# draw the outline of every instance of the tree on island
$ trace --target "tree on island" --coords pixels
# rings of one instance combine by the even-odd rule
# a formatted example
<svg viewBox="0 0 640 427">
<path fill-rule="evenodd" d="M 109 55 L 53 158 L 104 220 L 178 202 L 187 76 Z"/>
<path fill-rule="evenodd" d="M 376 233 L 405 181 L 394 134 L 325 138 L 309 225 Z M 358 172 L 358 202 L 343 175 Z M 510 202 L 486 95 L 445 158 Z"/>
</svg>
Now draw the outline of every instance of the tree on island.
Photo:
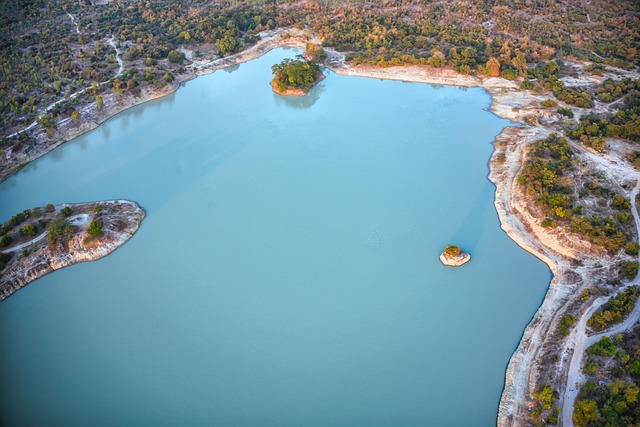
<svg viewBox="0 0 640 427">
<path fill-rule="evenodd" d="M 317 64 L 298 59 L 294 60 L 287 58 L 280 63 L 272 66 L 272 71 L 274 75 L 272 82 L 278 91 L 282 92 L 289 88 L 301 89 L 305 91 L 309 89 L 317 80 L 321 71 Z"/>
<path fill-rule="evenodd" d="M 63 219 L 57 219 L 52 221 L 47 225 L 46 230 L 48 233 L 47 238 L 50 245 L 54 245 L 60 240 L 67 241 L 71 236 L 73 232 L 73 228 L 67 220 Z"/>
<path fill-rule="evenodd" d="M 455 245 L 447 244 L 447 245 L 443 252 L 446 256 L 452 258 L 456 258 L 460 256 L 461 252 L 459 246 Z"/>
</svg>

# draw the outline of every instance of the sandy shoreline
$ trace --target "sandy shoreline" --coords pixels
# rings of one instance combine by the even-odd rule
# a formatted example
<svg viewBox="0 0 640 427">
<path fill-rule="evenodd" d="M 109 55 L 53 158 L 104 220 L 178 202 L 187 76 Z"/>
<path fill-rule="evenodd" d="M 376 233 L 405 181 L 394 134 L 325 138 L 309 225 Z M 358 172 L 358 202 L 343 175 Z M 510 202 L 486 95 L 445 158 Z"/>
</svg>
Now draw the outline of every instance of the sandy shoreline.
<svg viewBox="0 0 640 427">
<path fill-rule="evenodd" d="M 500 402 L 497 422 L 499 426 L 524 425 L 528 422 L 531 399 L 541 368 L 539 364 L 545 345 L 552 334 L 560 317 L 580 289 L 592 283 L 588 266 L 577 268 L 570 263 L 572 259 L 592 259 L 597 251 L 589 245 L 570 236 L 551 234 L 540 226 L 539 218 L 534 218 L 517 184 L 517 176 L 526 158 L 526 148 L 529 143 L 547 136 L 551 131 L 542 126 L 527 125 L 516 127 L 507 127 L 494 139 L 494 151 L 489 162 L 489 179 L 496 187 L 494 203 L 503 229 L 518 245 L 546 263 L 553 275 L 549 288 L 541 305 L 523 333 L 522 338 L 506 369 L 505 386 Z M 343 55 L 327 48 L 328 68 L 341 75 L 445 85 L 480 87 L 488 92 L 492 99 L 490 111 L 513 122 L 523 122 L 527 115 L 548 114 L 539 108 L 539 102 L 549 97 L 520 90 L 514 82 L 499 78 L 484 78 L 460 75 L 451 70 L 417 66 L 378 68 L 366 65 L 346 66 Z M 180 76 L 178 81 L 159 90 L 145 90 L 138 99 L 130 96 L 115 100 L 105 97 L 106 108 L 101 112 L 86 113 L 93 119 L 79 126 L 61 129 L 55 136 L 55 141 L 47 144 L 37 143 L 27 156 L 0 170 L 0 182 L 4 181 L 21 167 L 63 143 L 93 129 L 112 116 L 132 106 L 173 93 L 185 81 L 259 57 L 273 49 L 281 47 L 304 49 L 306 42 L 303 31 L 282 29 L 261 33 L 261 40 L 244 51 L 228 57 L 210 61 L 196 61 L 187 67 L 187 73 Z M 563 344 L 563 357 L 559 365 L 567 369 L 571 342 Z M 282 39 L 281 34 L 294 34 L 292 38 Z"/>
</svg>

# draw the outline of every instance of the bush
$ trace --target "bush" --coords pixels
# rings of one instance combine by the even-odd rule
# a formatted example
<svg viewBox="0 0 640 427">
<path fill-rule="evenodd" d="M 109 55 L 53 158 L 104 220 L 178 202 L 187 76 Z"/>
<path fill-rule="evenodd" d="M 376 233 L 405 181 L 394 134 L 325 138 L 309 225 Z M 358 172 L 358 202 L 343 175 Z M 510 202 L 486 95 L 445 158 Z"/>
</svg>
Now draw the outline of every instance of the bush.
<svg viewBox="0 0 640 427">
<path fill-rule="evenodd" d="M 93 237 L 97 237 L 103 235 L 102 227 L 103 229 L 103 222 L 99 222 L 95 221 L 92 220 L 88 228 L 88 234 Z"/>
<path fill-rule="evenodd" d="M 574 116 L 574 114 L 572 110 L 568 108 L 561 107 L 556 110 L 558 114 L 562 115 L 569 118 L 573 118 Z"/>
<path fill-rule="evenodd" d="M 632 280 L 636 277 L 638 273 L 639 265 L 637 262 L 629 261 L 625 261 L 621 263 L 620 268 L 619 277 L 622 279 Z"/>
<path fill-rule="evenodd" d="M 66 206 L 61 211 L 62 215 L 65 217 L 69 217 L 71 215 L 72 211 L 70 207 Z"/>
<path fill-rule="evenodd" d="M 566 315 L 561 318 L 561 319 L 558 326 L 558 334 L 562 337 L 569 335 L 569 330 L 572 325 L 578 320 L 575 316 Z"/>
<path fill-rule="evenodd" d="M 46 230 L 48 234 L 47 237 L 49 244 L 53 245 L 62 239 L 68 240 L 73 232 L 73 228 L 66 219 L 57 219 L 52 221 L 47 225 Z"/>
<path fill-rule="evenodd" d="M 525 80 L 521 83 L 520 87 L 521 89 L 526 90 L 530 90 L 534 88 L 535 87 L 535 83 L 533 81 L 529 80 Z"/>
<path fill-rule="evenodd" d="M 12 257 L 12 255 L 13 254 L 0 252 L 0 271 L 3 270 L 6 266 L 8 262 Z"/>
<path fill-rule="evenodd" d="M 598 332 L 604 330 L 613 325 L 622 322 L 626 316 L 632 311 L 638 297 L 638 287 L 632 286 L 614 296 L 595 312 L 587 322 L 587 326 Z"/>
<path fill-rule="evenodd" d="M 616 353 L 617 347 L 609 337 L 605 336 L 601 338 L 601 340 L 590 346 L 586 351 L 587 354 L 591 356 L 606 356 L 613 357 Z"/>
<path fill-rule="evenodd" d="M 625 246 L 625 253 L 628 255 L 634 256 L 638 255 L 640 250 L 640 246 L 638 243 L 632 242 L 628 242 Z"/>
<path fill-rule="evenodd" d="M 452 245 L 448 244 L 444 250 L 444 254 L 449 257 L 456 257 L 460 256 L 461 252 L 460 248 L 456 245 Z"/>
<path fill-rule="evenodd" d="M 557 101 L 556 101 L 552 99 L 547 99 L 541 102 L 541 106 L 544 108 L 548 108 L 555 107 L 558 105 Z"/>
<path fill-rule="evenodd" d="M 502 69 L 501 76 L 504 78 L 508 80 L 515 80 L 517 76 L 515 69 L 507 68 L 503 70 Z"/>
<path fill-rule="evenodd" d="M 49 213 L 54 212 L 55 210 L 55 206 L 52 204 L 50 203 L 45 206 L 45 211 Z"/>
<path fill-rule="evenodd" d="M 6 234 L 1 237 L 0 238 L 0 247 L 5 247 L 12 243 L 13 240 L 11 236 Z"/>
<path fill-rule="evenodd" d="M 20 233 L 25 236 L 33 236 L 35 235 L 37 231 L 36 227 L 32 224 L 27 224 L 20 228 Z"/>
<path fill-rule="evenodd" d="M 170 62 L 175 63 L 179 63 L 183 61 L 185 57 L 183 53 L 173 50 L 168 53 L 168 58 Z"/>
</svg>

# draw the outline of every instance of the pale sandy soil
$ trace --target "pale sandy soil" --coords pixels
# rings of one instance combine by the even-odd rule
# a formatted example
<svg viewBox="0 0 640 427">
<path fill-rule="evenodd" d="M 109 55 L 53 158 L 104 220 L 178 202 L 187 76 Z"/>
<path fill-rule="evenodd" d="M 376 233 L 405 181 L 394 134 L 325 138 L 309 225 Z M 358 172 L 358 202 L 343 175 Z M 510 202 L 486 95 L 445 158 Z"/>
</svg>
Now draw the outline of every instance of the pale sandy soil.
<svg viewBox="0 0 640 427">
<path fill-rule="evenodd" d="M 537 210 L 523 195 L 517 177 L 526 159 L 527 146 L 531 143 L 556 131 L 561 120 L 539 106 L 540 101 L 549 98 L 549 94 L 536 95 L 519 89 L 513 82 L 499 78 L 481 78 L 456 74 L 453 70 L 416 66 L 377 68 L 365 65 L 351 66 L 345 63 L 344 56 L 328 48 L 327 64 L 334 72 L 343 75 L 447 85 L 482 87 L 492 96 L 491 112 L 515 122 L 524 122 L 528 115 L 538 117 L 534 125 L 505 128 L 496 138 L 494 145 L 495 149 L 489 164 L 490 168 L 489 179 L 496 185 L 495 206 L 500 218 L 502 229 L 519 245 L 546 263 L 554 275 L 543 302 L 524 332 L 522 338 L 507 367 L 504 390 L 500 403 L 497 424 L 501 426 L 527 425 L 532 402 L 532 395 L 543 372 L 552 371 L 561 400 L 564 425 L 571 425 L 570 413 L 575 395 L 571 391 L 584 349 L 588 341 L 581 326 L 602 300 L 589 301 L 581 308 L 578 326 L 573 329 L 569 338 L 559 343 L 555 331 L 559 320 L 575 301 L 581 290 L 592 286 L 611 274 L 611 266 L 619 261 L 619 257 L 612 258 L 575 236 L 543 228 Z M 63 142 L 94 128 L 109 117 L 129 107 L 173 92 L 180 86 L 177 80 L 173 85 L 158 89 L 145 89 L 139 98 L 127 96 L 120 98 L 105 96 L 105 109 L 101 111 L 83 111 L 83 122 L 86 115 L 91 120 L 79 126 L 62 127 L 51 143 L 37 143 L 31 152 L 8 169 L 0 162 L 0 180 L 4 180 L 17 170 L 17 166 L 37 158 Z M 256 58 L 275 48 L 285 46 L 303 49 L 308 39 L 303 31 L 280 29 L 259 34 L 262 40 L 240 53 L 223 58 L 210 60 L 195 60 L 187 68 L 187 73 L 179 77 L 181 82 Z M 613 180 L 620 183 L 633 181 L 632 186 L 636 184 L 636 175 L 625 161 L 623 151 L 628 150 L 623 142 L 611 144 L 614 149 L 605 157 L 588 152 L 580 145 L 572 144 L 581 160 L 603 170 Z M 547 348 L 555 348 L 562 356 L 554 366 L 544 366 L 541 361 Z M 636 320 L 640 314 L 637 306 L 631 318 Z M 281 37 L 285 32 L 294 36 L 286 39 Z M 576 78 L 575 83 L 593 79 Z M 578 115 L 583 114 L 579 109 L 574 109 Z M 638 224 L 637 211 L 633 217 Z"/>
</svg>

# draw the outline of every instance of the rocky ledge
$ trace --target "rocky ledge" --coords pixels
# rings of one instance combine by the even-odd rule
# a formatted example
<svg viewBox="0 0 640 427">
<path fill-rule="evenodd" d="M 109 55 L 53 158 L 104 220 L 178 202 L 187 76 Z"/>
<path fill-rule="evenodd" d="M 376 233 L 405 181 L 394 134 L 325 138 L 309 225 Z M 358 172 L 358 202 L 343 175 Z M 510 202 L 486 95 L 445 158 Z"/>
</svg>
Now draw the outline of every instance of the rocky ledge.
<svg viewBox="0 0 640 427">
<path fill-rule="evenodd" d="M 137 203 L 126 200 L 117 200 L 54 206 L 50 205 L 44 208 L 36 208 L 25 211 L 5 223 L 2 227 L 3 236 L 12 236 L 12 244 L 2 249 L 4 269 L 0 270 L 0 302 L 24 286 L 48 273 L 79 262 L 97 260 L 109 254 L 129 240 L 138 229 L 146 213 Z M 14 220 L 17 216 L 21 220 Z"/>
<path fill-rule="evenodd" d="M 452 267 L 458 267 L 470 261 L 471 258 L 469 254 L 462 251 L 456 246 L 452 246 L 448 245 L 445 249 L 440 256 L 440 260 L 444 265 Z"/>
</svg>

